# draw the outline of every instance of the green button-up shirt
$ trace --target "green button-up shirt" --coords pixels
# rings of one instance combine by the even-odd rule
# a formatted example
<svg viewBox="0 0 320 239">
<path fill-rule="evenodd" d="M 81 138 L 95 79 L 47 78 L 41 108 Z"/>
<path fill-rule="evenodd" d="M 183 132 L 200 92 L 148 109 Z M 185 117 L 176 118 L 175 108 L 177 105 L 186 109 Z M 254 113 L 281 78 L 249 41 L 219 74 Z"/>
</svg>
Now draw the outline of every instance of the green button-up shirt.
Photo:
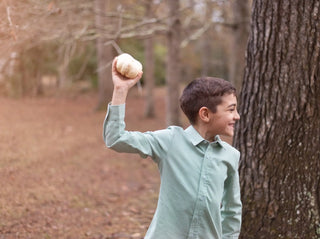
<svg viewBox="0 0 320 239">
<path fill-rule="evenodd" d="M 166 129 L 152 132 L 130 132 L 125 130 L 124 118 L 125 114 L 125 105 L 114 106 L 110 105 L 105 119 L 103 136 L 107 146 L 119 152 L 138 153 L 144 158 L 149 156 L 157 163 L 160 173 L 161 181 L 159 197 L 156 212 L 144 239 L 217 239 L 238 238 L 240 232 L 241 218 L 241 207 L 239 183 L 238 168 L 240 153 L 235 148 L 224 142 L 217 136 L 215 142 L 209 142 L 202 138 L 198 132 L 190 125 L 185 131 L 181 127 L 173 126 Z"/>
</svg>

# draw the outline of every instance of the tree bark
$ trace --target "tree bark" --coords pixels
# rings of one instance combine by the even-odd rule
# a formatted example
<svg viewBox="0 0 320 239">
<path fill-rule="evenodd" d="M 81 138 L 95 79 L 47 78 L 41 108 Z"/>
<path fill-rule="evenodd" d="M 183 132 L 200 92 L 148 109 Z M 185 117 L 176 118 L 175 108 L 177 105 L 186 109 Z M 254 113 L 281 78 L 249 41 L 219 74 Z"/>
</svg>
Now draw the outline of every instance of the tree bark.
<svg viewBox="0 0 320 239">
<path fill-rule="evenodd" d="M 107 19 L 104 15 L 107 10 L 107 6 L 109 3 L 109 1 L 103 0 L 95 0 L 95 23 L 98 35 L 99 35 L 96 42 L 97 53 L 98 65 L 98 102 L 96 108 L 97 109 L 105 108 L 106 103 L 111 100 L 112 96 L 113 89 L 113 85 L 111 75 L 111 64 L 113 59 L 115 55 L 111 44 L 106 45 L 106 40 L 103 36 L 103 27 L 110 24 Z"/>
<path fill-rule="evenodd" d="M 167 37 L 168 50 L 167 57 L 167 67 L 166 71 L 167 85 L 167 125 L 180 125 L 180 121 L 179 116 L 180 116 L 179 97 L 180 92 L 179 89 L 179 84 L 181 80 L 180 59 L 180 54 L 181 32 L 181 26 L 179 8 L 179 0 L 168 0 L 169 12 L 169 21 Z"/>
<path fill-rule="evenodd" d="M 237 89 L 239 91 L 240 91 L 243 78 L 244 74 L 245 62 L 245 55 L 249 33 L 249 4 L 248 0 L 233 0 L 232 3 L 233 21 L 235 25 L 231 42 L 231 46 L 232 50 L 229 57 L 229 79 Z"/>
<path fill-rule="evenodd" d="M 314 239 L 320 237 L 320 199 L 319 194 L 320 176 L 319 172 L 320 166 L 320 59 L 320 0 L 303 1 L 287 0 L 276 1 L 268 0 L 255 0 L 253 4 L 251 35 L 249 39 L 247 53 L 247 64 L 240 101 L 240 109 L 241 119 L 237 127 L 234 142 L 235 146 L 241 151 L 240 171 L 243 208 L 243 215 L 242 238 L 248 239 L 265 238 L 306 238 Z"/>
</svg>

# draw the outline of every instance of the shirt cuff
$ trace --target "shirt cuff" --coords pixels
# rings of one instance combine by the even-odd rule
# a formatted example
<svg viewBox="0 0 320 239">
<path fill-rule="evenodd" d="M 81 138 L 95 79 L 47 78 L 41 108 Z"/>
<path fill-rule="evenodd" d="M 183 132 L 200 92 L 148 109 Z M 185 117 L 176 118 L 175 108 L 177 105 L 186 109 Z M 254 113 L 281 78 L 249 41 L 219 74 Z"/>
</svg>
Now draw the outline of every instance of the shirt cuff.
<svg viewBox="0 0 320 239">
<path fill-rule="evenodd" d="M 124 120 L 125 114 L 125 104 L 117 105 L 111 105 L 109 102 L 108 107 L 106 118 L 107 119 L 110 121 L 113 121 Z"/>
<path fill-rule="evenodd" d="M 223 239 L 238 239 L 239 237 L 239 235 L 235 235 L 237 236 L 222 236 Z"/>
<path fill-rule="evenodd" d="M 221 238 L 226 239 L 238 239 L 239 238 L 239 234 L 238 233 L 233 235 L 228 236 L 224 236 Z"/>
</svg>

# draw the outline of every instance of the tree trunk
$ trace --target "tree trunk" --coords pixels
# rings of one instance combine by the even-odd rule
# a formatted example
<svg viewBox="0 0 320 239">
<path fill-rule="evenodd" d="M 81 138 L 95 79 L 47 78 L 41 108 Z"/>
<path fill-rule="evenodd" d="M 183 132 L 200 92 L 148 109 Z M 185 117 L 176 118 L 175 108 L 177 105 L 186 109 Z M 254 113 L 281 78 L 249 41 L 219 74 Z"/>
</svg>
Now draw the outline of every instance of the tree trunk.
<svg viewBox="0 0 320 239">
<path fill-rule="evenodd" d="M 67 69 L 69 62 L 66 55 L 67 55 L 67 46 L 64 46 L 64 45 L 59 48 L 59 53 L 60 63 L 58 67 L 58 85 L 60 89 L 66 88 L 68 84 Z"/>
<path fill-rule="evenodd" d="M 107 4 L 109 4 L 109 1 L 103 0 L 95 0 L 95 23 L 97 31 L 99 36 L 96 42 L 97 53 L 98 65 L 98 101 L 96 109 L 100 109 L 105 108 L 106 104 L 112 99 L 113 86 L 111 74 L 111 64 L 113 59 L 115 55 L 111 44 L 106 45 L 106 40 L 103 36 L 103 27 L 109 25 L 108 18 L 104 16 L 104 15 L 107 10 Z"/>
<path fill-rule="evenodd" d="M 181 26 L 179 10 L 179 0 L 168 0 L 169 12 L 169 23 L 167 37 L 168 50 L 167 57 L 167 78 L 167 125 L 180 125 L 180 121 L 179 117 L 180 115 L 179 100 L 179 93 L 180 95 L 179 86 L 181 76 L 180 63 L 180 58 Z"/>
<path fill-rule="evenodd" d="M 7 73 L 9 81 L 8 86 L 8 91 L 10 96 L 19 98 L 23 96 L 23 88 L 22 75 L 19 69 L 21 66 L 21 58 L 20 54 L 16 51 L 13 51 L 10 56 L 9 64 L 8 65 L 8 69 Z"/>
<path fill-rule="evenodd" d="M 204 76 L 208 76 L 210 75 L 210 71 L 212 59 L 212 51 L 211 47 L 212 37 L 208 34 L 209 30 L 202 35 L 200 42 L 201 40 L 201 46 L 202 64 L 201 75 Z M 212 2 L 206 2 L 206 6 L 205 19 L 204 21 L 210 21 L 212 17 L 213 8 L 212 3 Z"/>
<path fill-rule="evenodd" d="M 58 81 L 59 87 L 60 89 L 64 89 L 69 87 L 72 83 L 71 79 L 68 75 L 68 69 L 71 59 L 74 54 L 76 50 L 76 45 L 73 43 L 68 43 L 62 46 L 61 46 L 59 50 L 60 54 L 61 63 L 58 68 L 59 78 L 59 83 Z"/>
<path fill-rule="evenodd" d="M 248 37 L 249 33 L 249 5 L 248 0 L 233 0 L 232 2 L 233 20 L 234 24 L 235 22 L 235 27 L 233 32 L 233 36 L 231 42 L 231 47 L 232 51 L 230 52 L 229 61 L 230 62 L 229 69 L 229 79 L 237 89 L 239 91 L 240 91 L 243 78 L 244 74 L 245 62 L 245 55 L 247 44 Z"/>
<path fill-rule="evenodd" d="M 265 238 L 320 238 L 320 221 L 319 217 L 320 209 L 320 146 L 320 53 L 320 0 L 303 1 L 287 0 L 276 1 L 268 0 L 256 0 L 253 4 L 251 35 L 248 43 L 247 58 L 247 64 L 240 101 L 240 109 L 241 119 L 237 127 L 234 141 L 235 145 L 241 152 L 240 170 L 243 207 L 243 215 L 242 238 L 248 239 Z"/>
<path fill-rule="evenodd" d="M 145 117 L 154 117 L 154 99 L 153 95 L 154 83 L 154 61 L 153 42 L 153 38 L 152 36 L 148 38 L 144 41 L 145 47 L 145 68 L 144 72 L 145 74 L 144 81 L 145 79 L 146 93 L 146 98 Z M 147 0 L 146 5 L 146 17 L 152 17 L 152 2 Z"/>
</svg>

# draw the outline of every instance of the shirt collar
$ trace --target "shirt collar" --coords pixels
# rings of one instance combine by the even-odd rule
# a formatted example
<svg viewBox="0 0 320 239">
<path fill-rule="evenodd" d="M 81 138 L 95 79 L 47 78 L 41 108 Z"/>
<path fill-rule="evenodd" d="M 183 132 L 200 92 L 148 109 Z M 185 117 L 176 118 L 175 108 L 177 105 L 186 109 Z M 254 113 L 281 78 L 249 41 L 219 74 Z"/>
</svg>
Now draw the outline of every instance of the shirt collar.
<svg viewBox="0 0 320 239">
<path fill-rule="evenodd" d="M 221 139 L 219 135 L 216 135 L 215 138 L 214 144 L 215 142 L 225 149 L 225 147 L 222 140 Z"/>
<path fill-rule="evenodd" d="M 191 125 L 187 128 L 186 128 L 185 132 L 187 135 L 187 136 L 193 145 L 196 146 L 202 142 L 207 140 L 204 139 L 192 125 Z M 215 136 L 215 141 L 211 143 L 216 143 L 220 145 L 220 146 L 224 148 L 224 146 L 220 137 L 219 138 L 219 135 Z"/>
</svg>

